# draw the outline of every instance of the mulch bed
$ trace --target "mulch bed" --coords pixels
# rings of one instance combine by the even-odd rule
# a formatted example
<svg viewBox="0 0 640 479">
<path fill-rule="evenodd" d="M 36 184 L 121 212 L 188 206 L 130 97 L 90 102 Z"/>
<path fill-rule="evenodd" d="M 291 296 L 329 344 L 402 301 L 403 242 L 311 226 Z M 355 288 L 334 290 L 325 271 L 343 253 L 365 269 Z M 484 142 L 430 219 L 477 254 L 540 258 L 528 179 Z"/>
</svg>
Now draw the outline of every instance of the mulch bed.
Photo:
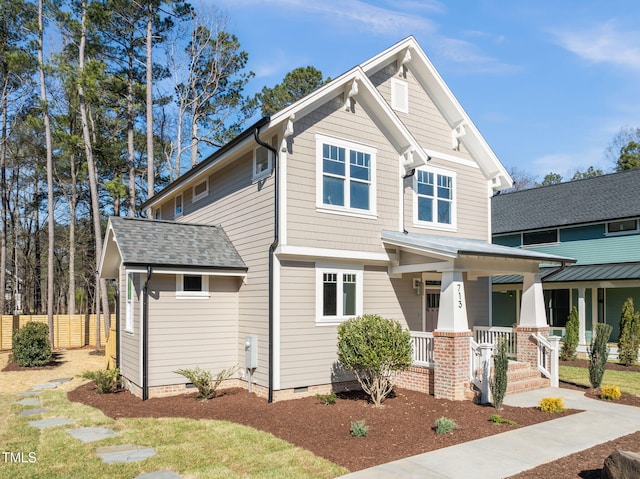
<svg viewBox="0 0 640 479">
<path fill-rule="evenodd" d="M 16 363 L 10 360 L 5 367 L 1 370 L 2 372 L 19 371 L 46 370 L 53 370 L 65 363 L 62 359 L 63 355 L 61 352 L 52 352 L 52 361 L 48 364 L 43 366 L 31 367 L 26 367 L 20 366 Z"/>
</svg>

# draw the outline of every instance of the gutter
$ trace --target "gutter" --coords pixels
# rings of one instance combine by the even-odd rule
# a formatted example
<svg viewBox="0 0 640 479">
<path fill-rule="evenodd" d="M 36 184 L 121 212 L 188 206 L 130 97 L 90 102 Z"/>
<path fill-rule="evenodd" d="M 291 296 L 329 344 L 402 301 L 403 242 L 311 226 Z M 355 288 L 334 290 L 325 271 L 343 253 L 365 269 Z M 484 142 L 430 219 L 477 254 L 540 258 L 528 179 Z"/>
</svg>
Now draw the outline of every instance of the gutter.
<svg viewBox="0 0 640 479">
<path fill-rule="evenodd" d="M 145 401 L 148 399 L 148 335 L 149 303 L 149 296 L 148 287 L 153 270 L 152 266 L 147 266 L 147 277 L 143 289 L 143 306 L 142 331 L 143 338 L 142 347 L 142 400 Z"/>
<path fill-rule="evenodd" d="M 269 285 L 268 331 L 268 403 L 273 403 L 273 375 L 274 353 L 273 349 L 274 331 L 274 300 L 273 296 L 274 284 L 274 274 L 273 267 L 275 251 L 279 243 L 279 189 L 278 166 L 278 153 L 276 149 L 259 138 L 259 126 L 254 129 L 254 139 L 259 145 L 264 147 L 273 153 L 273 172 L 275 184 L 274 185 L 274 238 L 272 243 L 269 248 L 269 261 L 268 265 Z"/>
</svg>

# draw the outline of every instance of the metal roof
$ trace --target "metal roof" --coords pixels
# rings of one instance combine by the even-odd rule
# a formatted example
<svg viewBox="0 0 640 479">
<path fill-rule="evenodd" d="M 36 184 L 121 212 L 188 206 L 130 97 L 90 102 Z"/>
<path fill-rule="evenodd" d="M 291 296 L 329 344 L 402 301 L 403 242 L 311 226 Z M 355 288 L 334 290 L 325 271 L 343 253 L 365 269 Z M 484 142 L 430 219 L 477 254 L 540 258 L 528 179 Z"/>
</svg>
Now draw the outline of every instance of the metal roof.
<svg viewBox="0 0 640 479">
<path fill-rule="evenodd" d="M 583 282 L 625 280 L 635 280 L 640 279 L 640 263 L 618 263 L 614 264 L 594 265 L 574 265 L 568 268 L 561 269 L 555 268 L 541 268 L 542 282 Z M 522 282 L 522 275 L 502 275 L 493 277 L 493 284 L 516 284 Z"/>
<path fill-rule="evenodd" d="M 640 169 L 593 177 L 591 178 L 496 195 L 492 197 L 492 234 L 498 234 L 606 221 L 613 221 L 626 218 L 640 217 Z"/>
</svg>

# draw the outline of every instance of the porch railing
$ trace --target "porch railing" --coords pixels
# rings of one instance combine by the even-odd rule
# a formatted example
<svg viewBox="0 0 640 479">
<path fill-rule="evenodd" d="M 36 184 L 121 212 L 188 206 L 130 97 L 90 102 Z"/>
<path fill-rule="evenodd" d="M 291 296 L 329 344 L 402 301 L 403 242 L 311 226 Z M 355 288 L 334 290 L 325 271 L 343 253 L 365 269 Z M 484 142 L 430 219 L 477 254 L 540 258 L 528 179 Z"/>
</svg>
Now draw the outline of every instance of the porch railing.
<svg viewBox="0 0 640 479">
<path fill-rule="evenodd" d="M 412 351 L 412 363 L 417 366 L 432 367 L 434 363 L 433 348 L 433 333 L 427 332 L 411 331 Z"/>
<path fill-rule="evenodd" d="M 487 343 L 495 345 L 500 340 L 505 341 L 507 346 L 507 356 L 513 359 L 517 356 L 517 337 L 513 328 L 503 327 L 496 327 L 474 326 L 473 329 L 475 342 L 479 344 L 483 343 Z"/>
<path fill-rule="evenodd" d="M 482 404 L 491 402 L 490 382 L 493 350 L 493 345 L 489 343 L 482 343 L 478 344 L 474 339 L 470 338 L 470 362 L 469 379 L 481 393 L 480 400 Z"/>
<path fill-rule="evenodd" d="M 534 334 L 533 337 L 537 343 L 537 366 L 539 371 L 545 376 L 550 379 L 552 387 L 559 387 L 559 346 L 560 338 L 557 336 L 552 336 L 547 339 L 542 334 Z"/>
</svg>

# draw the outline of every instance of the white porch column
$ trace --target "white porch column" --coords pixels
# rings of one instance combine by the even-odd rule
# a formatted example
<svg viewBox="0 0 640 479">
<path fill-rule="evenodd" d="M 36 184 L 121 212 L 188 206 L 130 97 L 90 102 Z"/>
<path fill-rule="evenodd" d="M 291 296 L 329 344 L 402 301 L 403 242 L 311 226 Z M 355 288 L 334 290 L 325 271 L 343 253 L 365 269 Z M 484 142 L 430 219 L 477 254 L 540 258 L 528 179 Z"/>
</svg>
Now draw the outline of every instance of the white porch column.
<svg viewBox="0 0 640 479">
<path fill-rule="evenodd" d="M 438 322 L 436 330 L 441 331 L 468 331 L 469 327 L 467 313 L 463 277 L 462 272 L 458 271 L 443 271 L 441 279 L 441 292 L 438 316 Z"/>
<path fill-rule="evenodd" d="M 523 278 L 523 289 L 519 322 L 518 326 L 528 328 L 543 328 L 548 327 L 545 308 L 544 297 L 540 273 L 524 273 Z"/>
<path fill-rule="evenodd" d="M 577 306 L 579 318 L 579 340 L 578 344 L 586 344 L 586 311 L 585 290 L 584 286 L 583 287 L 578 288 L 578 304 Z"/>
</svg>

